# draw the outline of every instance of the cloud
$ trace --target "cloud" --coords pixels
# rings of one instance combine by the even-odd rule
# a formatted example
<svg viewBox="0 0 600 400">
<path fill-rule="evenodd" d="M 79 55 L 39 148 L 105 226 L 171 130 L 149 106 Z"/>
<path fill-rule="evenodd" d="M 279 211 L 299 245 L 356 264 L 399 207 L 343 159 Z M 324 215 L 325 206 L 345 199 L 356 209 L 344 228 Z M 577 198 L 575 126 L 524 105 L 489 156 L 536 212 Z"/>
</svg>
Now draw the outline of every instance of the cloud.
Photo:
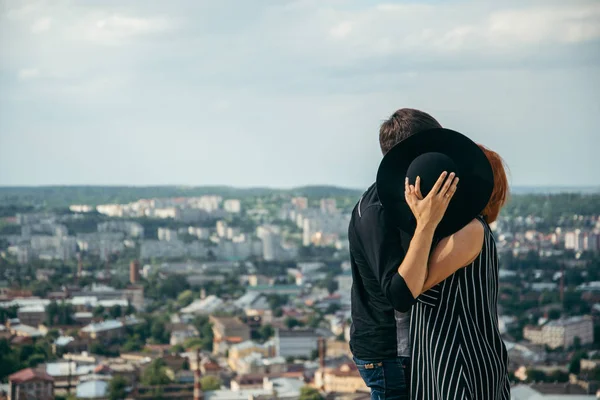
<svg viewBox="0 0 600 400">
<path fill-rule="evenodd" d="M 330 33 L 331 31 L 331 35 L 335 38 L 343 38 L 347 36 L 351 33 L 352 28 L 352 24 L 348 21 L 344 21 L 331 28 Z"/>
<path fill-rule="evenodd" d="M 19 80 L 24 80 L 22 81 L 28 80 L 35 79 L 40 77 L 40 71 L 36 68 L 26 68 L 28 69 L 23 69 L 19 70 L 17 75 L 18 75 Z"/>
<path fill-rule="evenodd" d="M 518 46 L 554 43 L 581 43 L 600 39 L 600 3 L 584 6 L 565 3 L 565 5 L 549 7 L 535 7 L 518 10 L 508 10 L 495 12 L 491 14 L 486 24 L 486 30 L 488 43 L 498 45 L 514 45 Z"/>
<path fill-rule="evenodd" d="M 40 33 L 46 31 L 51 28 L 52 18 L 48 17 L 44 17 L 37 19 L 33 24 L 30 30 L 34 33 Z"/>
<path fill-rule="evenodd" d="M 350 12 L 338 10 L 331 11 L 331 35 L 338 39 L 346 39 L 335 45 L 346 46 L 362 56 L 405 54 L 415 51 L 441 55 L 454 52 L 471 53 L 490 48 L 508 49 L 514 53 L 533 46 L 560 44 L 576 44 L 600 40 L 600 4 L 574 1 L 540 6 L 510 5 L 502 7 L 499 3 L 484 3 L 468 8 L 465 3 L 441 3 L 436 5 L 404 4 L 385 4 Z"/>
<path fill-rule="evenodd" d="M 73 27 L 73 34 L 81 33 L 85 39 L 98 44 L 109 45 L 118 45 L 127 44 L 130 39 L 164 31 L 170 27 L 169 21 L 162 17 L 135 17 L 118 14 L 100 15 L 89 16 L 83 23 Z"/>
</svg>

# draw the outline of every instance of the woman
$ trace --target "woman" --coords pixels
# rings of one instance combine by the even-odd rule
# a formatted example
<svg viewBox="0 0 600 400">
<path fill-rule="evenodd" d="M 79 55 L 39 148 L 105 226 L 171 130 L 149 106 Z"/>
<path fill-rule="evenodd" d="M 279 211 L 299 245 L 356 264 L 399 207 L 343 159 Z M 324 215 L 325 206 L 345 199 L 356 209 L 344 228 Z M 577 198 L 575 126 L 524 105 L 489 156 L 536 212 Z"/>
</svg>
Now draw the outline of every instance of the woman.
<svg viewBox="0 0 600 400">
<path fill-rule="evenodd" d="M 416 303 L 412 308 L 411 323 L 412 357 L 411 398 L 418 400 L 443 400 L 454 399 L 487 400 L 510 400 L 510 386 L 507 372 L 508 356 L 498 328 L 497 302 L 498 290 L 498 260 L 494 239 L 489 226 L 495 220 L 507 199 L 508 185 L 503 161 L 497 153 L 479 145 L 488 160 L 493 172 L 493 189 L 487 205 L 481 214 L 457 232 L 440 240 L 429 257 L 428 263 L 428 275 Z M 454 192 L 441 196 L 433 189 L 424 198 L 421 194 L 419 177 L 413 186 L 405 183 L 406 202 L 413 213 L 417 227 L 413 241 L 422 230 L 435 230 L 442 219 Z"/>
</svg>

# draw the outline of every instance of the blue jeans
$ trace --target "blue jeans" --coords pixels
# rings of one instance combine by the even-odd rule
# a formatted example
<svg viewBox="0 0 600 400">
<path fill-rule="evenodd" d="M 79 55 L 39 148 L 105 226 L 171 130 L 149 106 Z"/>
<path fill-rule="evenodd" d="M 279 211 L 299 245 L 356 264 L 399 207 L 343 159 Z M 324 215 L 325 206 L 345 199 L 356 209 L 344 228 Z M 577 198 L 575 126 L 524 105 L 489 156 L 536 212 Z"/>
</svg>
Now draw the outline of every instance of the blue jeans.
<svg viewBox="0 0 600 400">
<path fill-rule="evenodd" d="M 398 358 L 376 362 L 372 362 L 361 360 L 354 358 L 355 363 L 365 384 L 371 389 L 371 400 L 409 400 L 410 382 L 410 357 L 398 357 Z"/>
</svg>

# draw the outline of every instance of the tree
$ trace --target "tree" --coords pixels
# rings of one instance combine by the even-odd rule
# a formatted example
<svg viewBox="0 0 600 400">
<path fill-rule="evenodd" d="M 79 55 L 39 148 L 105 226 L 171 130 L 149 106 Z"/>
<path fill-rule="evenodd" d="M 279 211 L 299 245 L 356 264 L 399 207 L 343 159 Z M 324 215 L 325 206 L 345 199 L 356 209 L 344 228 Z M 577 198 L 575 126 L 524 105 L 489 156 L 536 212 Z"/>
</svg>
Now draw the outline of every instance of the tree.
<svg viewBox="0 0 600 400">
<path fill-rule="evenodd" d="M 324 400 L 324 398 L 317 389 L 311 387 L 305 386 L 300 389 L 300 393 L 299 400 Z"/>
<path fill-rule="evenodd" d="M 109 312 L 111 317 L 115 319 L 123 316 L 123 311 L 121 306 L 120 305 L 116 305 L 112 307 L 111 307 Z"/>
<path fill-rule="evenodd" d="M 104 315 L 105 311 L 105 310 L 104 306 L 100 305 L 98 305 L 93 311 L 93 316 L 96 317 L 100 317 Z"/>
<path fill-rule="evenodd" d="M 151 336 L 156 342 L 161 344 L 165 344 L 169 342 L 170 335 L 166 330 L 165 323 L 158 319 L 152 323 L 151 330 Z"/>
<path fill-rule="evenodd" d="M 127 383 L 126 379 L 119 375 L 115 375 L 109 384 L 108 391 L 108 400 L 121 400 L 125 399 L 126 395 L 126 391 Z"/>
<path fill-rule="evenodd" d="M 37 367 L 40 364 L 45 362 L 47 357 L 43 354 L 37 353 L 29 357 L 27 361 L 28 367 L 33 368 Z"/>
<path fill-rule="evenodd" d="M 341 306 L 338 304 L 333 303 L 329 305 L 325 312 L 325 314 L 334 314 L 341 309 Z"/>
<path fill-rule="evenodd" d="M 122 349 L 122 351 L 128 352 L 132 352 L 139 351 L 144 347 L 144 344 L 139 334 L 135 334 L 133 335 L 128 337 L 127 341 L 123 344 Z"/>
<path fill-rule="evenodd" d="M 158 290 L 158 294 L 167 298 L 171 299 L 175 299 L 181 293 L 190 288 L 185 276 L 181 275 L 169 275 L 163 280 L 159 281 Z"/>
<path fill-rule="evenodd" d="M 278 308 L 280 308 L 284 306 L 288 303 L 289 300 L 288 296 L 282 295 L 273 294 L 269 294 L 268 296 L 267 294 L 267 300 L 269 304 L 271 310 L 274 311 Z"/>
<path fill-rule="evenodd" d="M 130 315 L 135 313 L 136 311 L 135 307 L 131 304 L 128 304 L 125 311 L 125 315 Z"/>
<path fill-rule="evenodd" d="M 177 302 L 180 307 L 185 307 L 190 304 L 191 304 L 194 298 L 194 293 L 190 290 L 185 290 L 179 294 L 177 298 Z"/>
<path fill-rule="evenodd" d="M 569 374 L 563 371 L 558 370 L 554 370 L 551 374 L 548 375 L 548 381 L 550 382 L 554 382 L 565 383 L 569 381 Z"/>
<path fill-rule="evenodd" d="M 54 300 L 50 302 L 46 308 L 46 325 L 51 326 L 55 325 L 57 317 L 58 317 L 58 304 Z"/>
<path fill-rule="evenodd" d="M 327 281 L 326 286 L 326 288 L 328 291 L 330 295 L 334 293 L 338 290 L 339 286 L 337 281 L 332 277 Z"/>
<path fill-rule="evenodd" d="M 99 343 L 95 342 L 91 344 L 89 348 L 90 353 L 100 355 L 104 355 L 105 353 L 105 348 Z"/>
<path fill-rule="evenodd" d="M 182 353 L 185 351 L 185 347 L 181 344 L 176 344 L 170 348 L 170 352 L 175 354 Z"/>
<path fill-rule="evenodd" d="M 569 364 L 569 372 L 576 375 L 580 373 L 581 365 L 581 360 L 587 358 L 587 353 L 583 351 L 578 351 L 573 355 L 571 360 Z"/>
<path fill-rule="evenodd" d="M 296 327 L 301 326 L 301 322 L 296 319 L 292 317 L 289 317 L 285 319 L 285 325 L 286 325 L 288 329 L 292 329 Z"/>
<path fill-rule="evenodd" d="M 542 371 L 534 369 L 527 369 L 526 373 L 528 382 L 544 382 L 548 379 L 547 378 L 546 374 Z"/>
<path fill-rule="evenodd" d="M 575 336 L 573 340 L 573 348 L 576 350 L 580 350 L 581 348 L 581 340 L 579 336 Z"/>
<path fill-rule="evenodd" d="M 51 329 L 47 331 L 46 338 L 53 340 L 57 339 L 60 335 L 60 331 L 57 329 Z"/>
<path fill-rule="evenodd" d="M 169 377 L 166 372 L 166 363 L 161 359 L 156 359 L 150 363 L 150 364 L 143 372 L 141 380 L 144 385 L 153 386 L 167 385 L 167 384 L 171 383 L 171 379 Z"/>
<path fill-rule="evenodd" d="M 13 307 L 5 308 L 0 308 L 0 322 L 1 324 L 5 324 L 8 319 L 16 318 L 17 316 L 18 306 L 11 306 Z"/>
<path fill-rule="evenodd" d="M 319 313 L 318 312 L 311 315 L 308 320 L 308 326 L 312 328 L 318 328 L 323 319 L 323 316 Z"/>
<path fill-rule="evenodd" d="M 208 351 L 212 351 L 213 345 L 213 339 L 214 333 L 213 335 L 212 325 L 207 317 L 203 316 L 199 316 L 194 319 L 193 324 L 199 332 L 201 340 L 201 346 L 203 350 Z"/>
<path fill-rule="evenodd" d="M 274 329 L 272 325 L 268 324 L 264 325 L 263 324 L 259 330 L 259 335 L 261 339 L 266 341 L 267 340 L 271 338 L 274 334 Z"/>
<path fill-rule="evenodd" d="M 551 320 L 556 320 L 560 318 L 561 316 L 561 311 L 557 309 L 550 309 L 548 313 L 548 319 Z"/>
<path fill-rule="evenodd" d="M 203 343 L 204 343 L 202 339 L 200 338 L 189 338 L 184 341 L 183 347 L 186 349 L 202 349 Z"/>
<path fill-rule="evenodd" d="M 73 323 L 73 316 L 74 312 L 72 304 L 63 302 L 61 302 L 58 306 L 58 323 L 61 325 L 69 325 Z"/>
<path fill-rule="evenodd" d="M 222 384 L 221 380 L 217 377 L 209 375 L 204 375 L 200 380 L 202 388 L 202 390 L 206 391 L 217 390 L 221 388 Z"/>
</svg>

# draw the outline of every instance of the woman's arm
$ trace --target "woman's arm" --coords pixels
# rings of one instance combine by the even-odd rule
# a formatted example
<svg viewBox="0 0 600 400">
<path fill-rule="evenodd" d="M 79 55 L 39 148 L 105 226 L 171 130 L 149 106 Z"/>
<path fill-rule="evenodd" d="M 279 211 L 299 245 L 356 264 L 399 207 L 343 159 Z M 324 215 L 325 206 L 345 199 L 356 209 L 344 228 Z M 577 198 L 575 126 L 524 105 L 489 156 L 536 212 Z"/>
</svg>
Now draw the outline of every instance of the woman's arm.
<svg viewBox="0 0 600 400">
<path fill-rule="evenodd" d="M 456 233 L 441 240 L 433 251 L 428 263 L 429 272 L 423 287 L 422 291 L 423 293 L 444 280 L 461 268 L 467 266 L 475 260 L 481 251 L 483 245 L 484 235 L 484 227 L 480 221 L 474 219 L 466 226 Z"/>
<path fill-rule="evenodd" d="M 452 173 L 443 172 L 427 196 L 423 199 L 420 189 L 420 177 L 416 178 L 415 186 L 410 185 L 407 177 L 405 181 L 405 198 L 416 220 L 416 227 L 414 235 L 410 243 L 406 256 L 398 268 L 398 274 L 403 278 L 406 285 L 414 298 L 418 297 L 426 280 L 429 254 L 432 244 L 433 236 L 436 228 L 443 217 L 450 201 L 456 191 L 459 179 Z"/>
</svg>

